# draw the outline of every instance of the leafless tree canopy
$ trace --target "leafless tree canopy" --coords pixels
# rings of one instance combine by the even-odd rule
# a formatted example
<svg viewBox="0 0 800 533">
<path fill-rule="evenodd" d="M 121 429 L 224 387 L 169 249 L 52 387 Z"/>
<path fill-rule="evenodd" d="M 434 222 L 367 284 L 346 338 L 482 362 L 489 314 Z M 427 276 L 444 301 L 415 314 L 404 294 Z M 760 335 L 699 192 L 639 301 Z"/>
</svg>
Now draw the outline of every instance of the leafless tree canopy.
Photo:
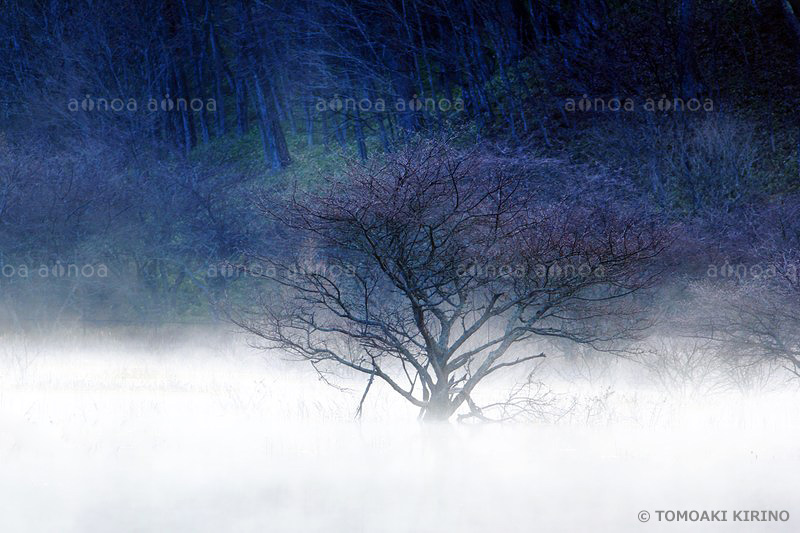
<svg viewBox="0 0 800 533">
<path fill-rule="evenodd" d="M 534 337 L 559 337 L 608 348 L 617 340 L 634 335 L 647 324 L 640 303 L 631 296 L 653 279 L 652 260 L 662 252 L 668 240 L 640 213 L 616 211 L 595 196 L 590 203 L 545 195 L 535 173 L 480 152 L 461 153 L 440 142 L 424 142 L 393 156 L 367 164 L 353 164 L 343 178 L 331 181 L 321 193 L 293 197 L 281 216 L 291 230 L 291 239 L 305 244 L 289 258 L 266 254 L 250 258 L 281 289 L 256 308 L 238 315 L 236 320 L 272 346 L 309 361 L 322 373 L 341 365 L 380 379 L 418 408 L 425 419 L 448 419 L 463 403 L 475 409 L 472 392 L 483 379 L 498 370 L 526 363 L 546 354 L 511 349 Z"/>
<path fill-rule="evenodd" d="M 789 197 L 781 203 L 762 210 L 753 210 L 740 219 L 742 229 L 733 247 L 710 268 L 710 279 L 692 284 L 699 317 L 694 320 L 689 335 L 710 340 L 717 351 L 729 357 L 737 357 L 746 362 L 767 361 L 779 363 L 796 376 L 800 376 L 800 281 L 798 269 L 800 265 L 800 202 L 797 197 Z"/>
</svg>

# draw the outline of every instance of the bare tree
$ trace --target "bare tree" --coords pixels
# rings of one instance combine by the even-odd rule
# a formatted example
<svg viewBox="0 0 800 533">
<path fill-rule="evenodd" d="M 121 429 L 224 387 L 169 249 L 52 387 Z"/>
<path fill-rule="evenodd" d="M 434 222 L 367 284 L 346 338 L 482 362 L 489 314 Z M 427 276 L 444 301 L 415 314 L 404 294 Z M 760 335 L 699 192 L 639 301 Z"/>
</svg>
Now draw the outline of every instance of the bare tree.
<svg viewBox="0 0 800 533">
<path fill-rule="evenodd" d="M 279 214 L 288 227 L 288 242 L 300 243 L 285 254 L 252 254 L 247 268 L 277 282 L 259 306 L 234 314 L 234 321 L 265 341 L 264 347 L 278 349 L 309 362 L 322 374 L 343 366 L 381 380 L 418 409 L 423 420 L 446 420 L 464 405 L 477 412 L 472 391 L 490 374 L 543 357 L 545 353 L 513 353 L 524 341 L 537 337 L 560 337 L 610 350 L 616 340 L 635 335 L 648 325 L 640 299 L 627 298 L 653 280 L 654 272 L 646 267 L 665 248 L 666 238 L 639 213 L 615 212 L 596 198 L 583 204 L 575 198 L 546 196 L 525 169 L 477 152 L 462 154 L 439 142 L 422 142 L 387 159 L 350 166 L 344 178 L 331 180 L 321 193 L 295 196 Z M 264 212 L 274 215 L 275 211 L 265 203 Z"/>
<path fill-rule="evenodd" d="M 708 268 L 709 278 L 693 285 L 698 315 L 691 318 L 694 336 L 713 340 L 719 350 L 729 357 L 739 358 L 740 364 L 750 366 L 762 362 L 782 365 L 793 374 L 800 377 L 800 244 L 800 202 L 797 197 L 789 197 L 772 206 L 755 206 L 740 216 L 741 226 L 738 237 L 731 248 L 740 254 L 738 259 L 728 258 Z"/>
<path fill-rule="evenodd" d="M 800 311 L 797 304 L 797 291 L 790 285 L 780 288 L 763 280 L 750 280 L 727 287 L 705 286 L 696 290 L 700 310 L 706 318 L 695 322 L 696 337 L 712 340 L 720 353 L 746 367 L 757 365 L 778 363 L 800 378 L 800 338 L 797 331 L 800 326 Z"/>
<path fill-rule="evenodd" d="M 727 359 L 723 358 L 714 350 L 711 342 L 695 339 L 687 339 L 665 335 L 655 335 L 649 341 L 636 361 L 644 366 L 657 384 L 666 391 L 683 396 L 699 394 L 704 396 L 724 389 L 730 376 L 725 374 L 732 369 Z"/>
</svg>

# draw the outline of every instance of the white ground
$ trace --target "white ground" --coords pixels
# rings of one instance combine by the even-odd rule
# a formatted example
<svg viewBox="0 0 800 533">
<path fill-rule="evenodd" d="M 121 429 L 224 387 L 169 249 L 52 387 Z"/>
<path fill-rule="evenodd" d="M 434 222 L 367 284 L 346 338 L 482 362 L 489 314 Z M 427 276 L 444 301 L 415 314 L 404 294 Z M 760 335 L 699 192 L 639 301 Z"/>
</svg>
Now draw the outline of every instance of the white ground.
<svg viewBox="0 0 800 533">
<path fill-rule="evenodd" d="M 631 380 L 568 380 L 542 367 L 560 402 L 576 406 L 558 422 L 480 426 L 453 425 L 451 430 L 423 428 L 415 422 L 415 413 L 379 387 L 367 403 L 363 421 L 352 421 L 363 381 L 352 382 L 353 392 L 342 393 L 320 382 L 304 367 L 260 355 L 225 336 L 191 336 L 172 340 L 141 335 L 124 340 L 91 334 L 76 334 L 52 343 L 15 337 L 0 338 L 0 527 L 0 532 L 366 532 L 493 532 L 800 531 L 800 392 L 794 387 L 751 394 L 675 395 Z M 786 523 L 658 523 L 655 510 L 701 510 L 743 510 L 787 510 L 791 517 Z M 637 515 L 645 509 L 652 517 L 642 524 Z"/>
</svg>

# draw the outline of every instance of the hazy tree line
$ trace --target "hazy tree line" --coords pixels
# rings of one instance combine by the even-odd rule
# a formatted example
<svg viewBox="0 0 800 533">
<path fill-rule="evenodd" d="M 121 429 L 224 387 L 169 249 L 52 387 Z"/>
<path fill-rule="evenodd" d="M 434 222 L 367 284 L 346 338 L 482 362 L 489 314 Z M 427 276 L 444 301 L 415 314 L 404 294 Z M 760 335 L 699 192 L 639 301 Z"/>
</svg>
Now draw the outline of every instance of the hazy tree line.
<svg viewBox="0 0 800 533">
<path fill-rule="evenodd" d="M 490 336 L 480 355 L 539 336 L 560 338 L 614 351 L 640 337 L 610 318 L 624 315 L 635 331 L 682 331 L 724 350 L 781 361 L 797 373 L 798 222 L 796 197 L 800 160 L 796 87 L 800 65 L 800 6 L 791 0 L 717 1 L 678 0 L 632 1 L 323 0 L 273 1 L 149 0 L 126 2 L 4 0 L 0 14 L 0 281 L 4 323 L 61 319 L 161 320 L 207 319 L 218 314 L 220 301 L 257 304 L 262 280 L 296 306 L 271 314 L 258 305 L 237 316 L 240 324 L 317 365 L 338 361 L 398 388 L 418 407 L 430 406 L 442 417 L 473 400 L 464 387 L 504 362 L 498 358 L 481 370 L 459 355 L 474 334 Z M 332 349 L 321 354 L 313 336 L 333 329 L 365 350 L 353 360 Z M 348 269 L 348 278 L 325 279 L 300 267 L 326 261 Z M 530 272 L 553 266 L 589 266 L 591 272 L 545 279 Z M 405 366 L 404 383 L 383 369 L 386 358 Z M 527 275 L 510 277 L 493 269 L 521 262 Z M 492 341 L 491 334 L 516 321 L 523 321 Z M 455 220 L 482 221 L 467 232 Z M 464 340 L 452 346 L 459 326 Z M 383 296 L 377 310 L 369 298 Z M 413 197 L 435 195 L 417 204 Z"/>
</svg>

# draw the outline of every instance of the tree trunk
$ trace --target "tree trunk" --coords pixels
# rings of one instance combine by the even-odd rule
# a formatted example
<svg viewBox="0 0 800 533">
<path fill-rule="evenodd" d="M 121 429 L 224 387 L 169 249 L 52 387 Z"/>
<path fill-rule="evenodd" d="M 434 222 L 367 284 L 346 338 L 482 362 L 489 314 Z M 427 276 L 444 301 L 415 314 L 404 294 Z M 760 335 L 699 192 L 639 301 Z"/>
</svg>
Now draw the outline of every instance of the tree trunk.
<svg viewBox="0 0 800 533">
<path fill-rule="evenodd" d="M 677 56 L 679 81 L 681 98 L 685 101 L 698 96 L 701 91 L 700 78 L 694 50 L 693 24 L 694 20 L 694 0 L 681 0 L 679 11 L 679 28 Z"/>
<path fill-rule="evenodd" d="M 312 110 L 313 108 L 313 96 L 310 96 L 304 107 L 305 107 L 306 129 L 307 146 L 309 147 L 313 146 L 314 142 L 314 127 L 313 114 Z"/>
<path fill-rule="evenodd" d="M 454 406 L 449 397 L 449 388 L 446 384 L 442 386 L 435 387 L 427 404 L 423 409 L 422 416 L 422 420 L 427 423 L 437 423 L 446 422 L 453 414 L 455 410 Z"/>
<path fill-rule="evenodd" d="M 273 84 L 268 80 L 269 67 L 275 67 L 265 62 L 265 44 L 261 38 L 261 34 L 254 29 L 249 6 L 243 1 L 239 6 L 240 31 L 245 40 L 255 45 L 245 48 L 244 60 L 252 75 L 254 94 L 256 98 L 256 104 L 265 152 L 265 158 L 271 161 L 273 169 L 284 168 L 291 163 L 288 147 L 279 118 Z"/>
<path fill-rule="evenodd" d="M 223 95 L 223 86 L 224 68 L 223 61 L 217 40 L 213 21 L 209 27 L 209 38 L 212 54 L 212 58 L 214 69 L 214 90 L 217 110 L 216 115 L 216 122 L 217 136 L 222 136 L 226 134 L 225 109 Z"/>
<path fill-rule="evenodd" d="M 782 0 L 781 5 L 786 19 L 795 37 L 795 47 L 797 76 L 800 78 L 800 22 L 789 0 Z M 800 115 L 796 111 L 795 119 L 797 126 L 797 137 L 796 154 L 798 173 L 800 173 Z"/>
</svg>

